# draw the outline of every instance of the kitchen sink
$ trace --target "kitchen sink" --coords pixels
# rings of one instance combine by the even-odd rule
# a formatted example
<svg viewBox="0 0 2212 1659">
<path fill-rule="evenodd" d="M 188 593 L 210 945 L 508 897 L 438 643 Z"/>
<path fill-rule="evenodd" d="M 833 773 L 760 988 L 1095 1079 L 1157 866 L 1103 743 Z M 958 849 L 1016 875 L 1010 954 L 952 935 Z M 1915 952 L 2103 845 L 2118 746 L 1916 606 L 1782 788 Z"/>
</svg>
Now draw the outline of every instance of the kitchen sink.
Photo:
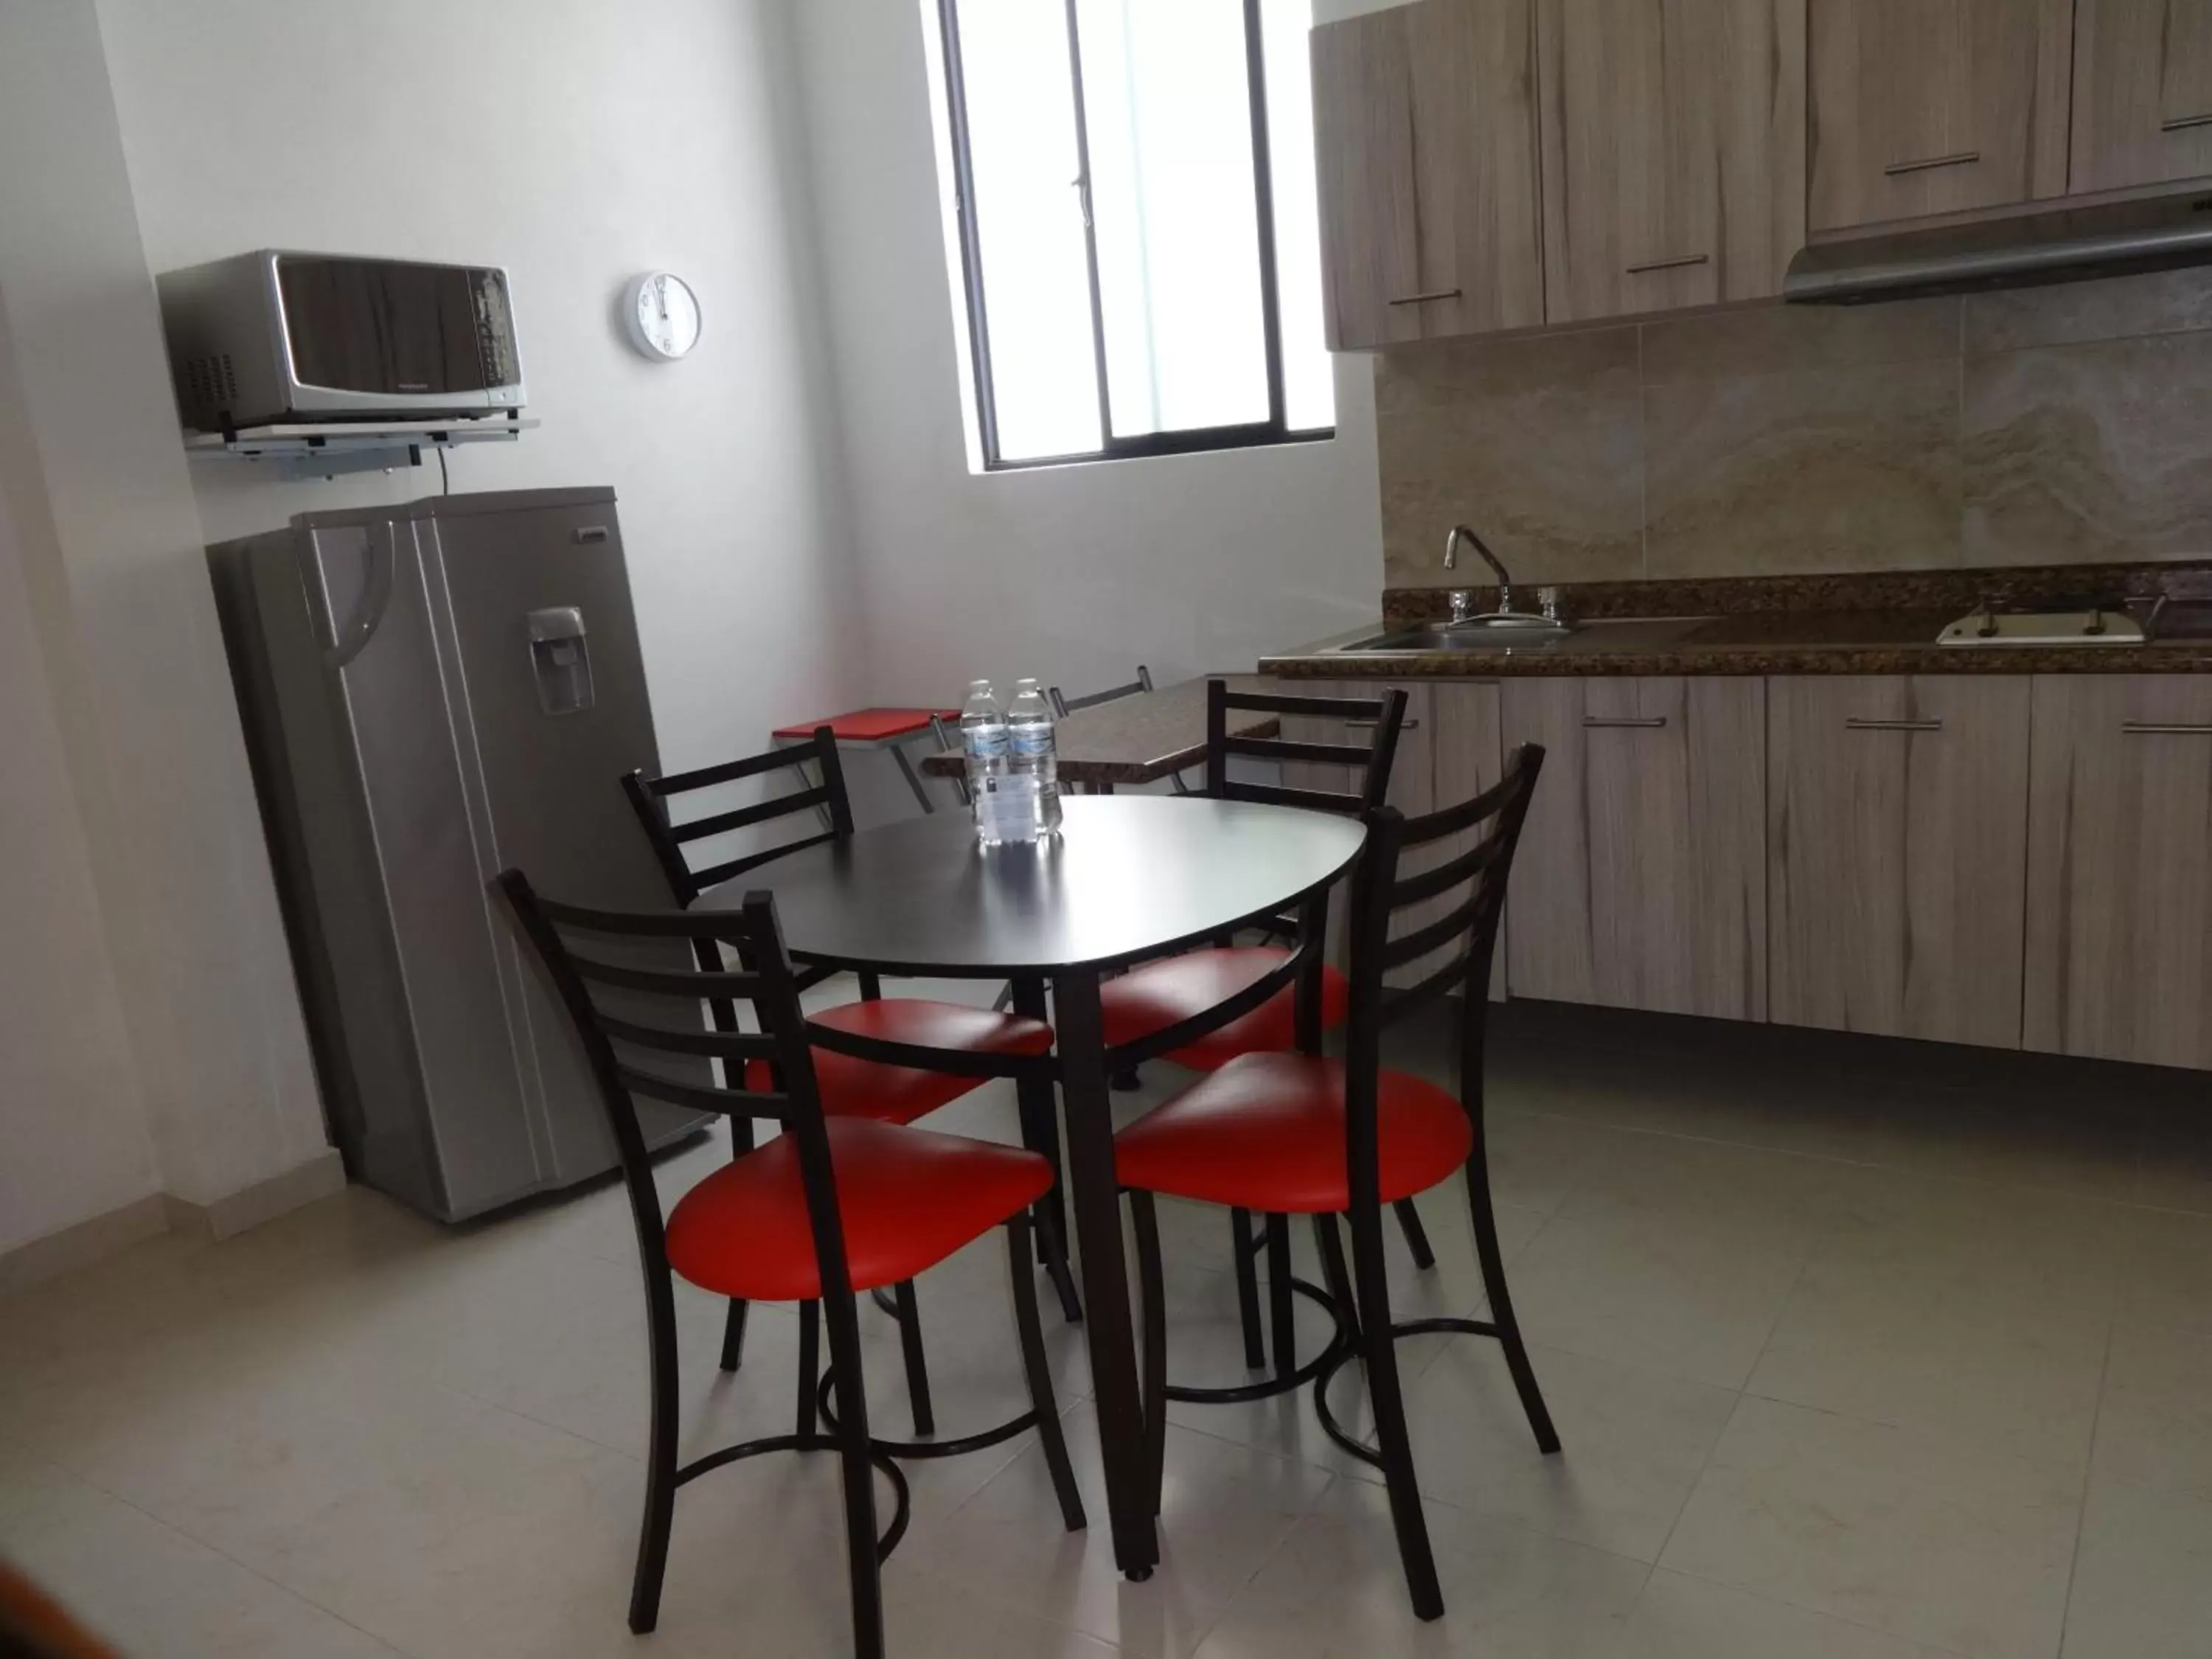
<svg viewBox="0 0 2212 1659">
<path fill-rule="evenodd" d="M 1395 629 L 1334 647 L 1332 654 L 1405 654 L 1446 653 L 1490 654 L 1513 653 L 1572 653 L 1660 649 L 1678 642 L 1708 619 L 1701 617 L 1677 618 L 1607 618 L 1572 623 L 1519 621 L 1486 623 L 1480 617 L 1455 625 L 1437 624 Z"/>
</svg>

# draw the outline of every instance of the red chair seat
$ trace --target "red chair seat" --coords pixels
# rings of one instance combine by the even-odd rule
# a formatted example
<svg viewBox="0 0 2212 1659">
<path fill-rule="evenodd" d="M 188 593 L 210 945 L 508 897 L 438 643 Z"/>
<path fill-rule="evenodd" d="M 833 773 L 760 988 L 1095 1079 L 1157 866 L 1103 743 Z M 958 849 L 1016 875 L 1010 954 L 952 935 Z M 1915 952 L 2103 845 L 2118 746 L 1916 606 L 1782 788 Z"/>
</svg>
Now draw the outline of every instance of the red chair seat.
<svg viewBox="0 0 2212 1659">
<path fill-rule="evenodd" d="M 1040 1200 L 1052 1182 L 1046 1159 L 1019 1149 L 854 1117 L 825 1123 L 853 1289 L 864 1291 L 911 1279 Z M 820 1297 L 821 1282 L 794 1140 L 786 1133 L 708 1176 L 678 1201 L 665 1224 L 666 1249 L 672 1268 L 692 1283 L 719 1296 L 763 1301 L 805 1301 Z"/>
<path fill-rule="evenodd" d="M 933 714 L 950 724 L 957 724 L 960 711 L 896 708 L 872 708 L 778 728 L 771 734 L 778 739 L 806 738 L 820 726 L 828 726 L 839 742 L 869 743 L 927 731 Z"/>
<path fill-rule="evenodd" d="M 809 1016 L 811 1023 L 863 1036 L 949 1050 L 1008 1054 L 1040 1054 L 1049 1051 L 1054 1037 L 1051 1027 L 1041 1021 L 961 1005 L 917 999 L 888 998 L 842 1005 Z M 812 1053 L 825 1115 L 906 1125 L 980 1086 L 984 1079 L 860 1060 L 816 1047 Z M 747 1067 L 747 1087 L 763 1091 L 771 1086 L 769 1066 L 757 1060 Z"/>
<path fill-rule="evenodd" d="M 1116 1046 L 1145 1037 L 1220 1004 L 1282 964 L 1291 953 L 1278 946 L 1205 949 L 1151 963 L 1101 984 L 1101 1009 L 1107 1045 Z M 1293 991 L 1288 987 L 1260 1007 L 1166 1057 L 1192 1069 L 1212 1072 L 1241 1054 L 1296 1048 Z M 1322 969 L 1322 1015 L 1324 1030 L 1341 1024 L 1348 1013 L 1349 986 L 1344 975 L 1333 967 Z"/>
<path fill-rule="evenodd" d="M 1127 1187 L 1267 1213 L 1342 1213 L 1348 1206 L 1343 1064 L 1290 1053 L 1241 1056 L 1152 1112 L 1116 1136 L 1116 1177 Z M 1473 1129 L 1466 1110 L 1452 1095 L 1418 1077 L 1384 1069 L 1377 1081 L 1380 1199 L 1389 1203 L 1432 1188 L 1463 1165 L 1473 1150 Z"/>
</svg>

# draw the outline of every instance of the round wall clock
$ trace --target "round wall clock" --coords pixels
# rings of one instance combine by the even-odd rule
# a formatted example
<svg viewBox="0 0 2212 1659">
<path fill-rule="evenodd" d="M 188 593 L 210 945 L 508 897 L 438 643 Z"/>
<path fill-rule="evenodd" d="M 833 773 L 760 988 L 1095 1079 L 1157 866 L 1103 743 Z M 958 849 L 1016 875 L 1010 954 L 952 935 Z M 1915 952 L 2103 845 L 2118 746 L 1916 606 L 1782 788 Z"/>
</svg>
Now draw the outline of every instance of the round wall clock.
<svg viewBox="0 0 2212 1659">
<path fill-rule="evenodd" d="M 702 316 L 696 296 L 683 279 L 667 271 L 651 271 L 633 278 L 627 289 L 623 312 L 633 345 L 643 355 L 657 362 L 680 360 L 694 348 L 702 331 Z"/>
</svg>

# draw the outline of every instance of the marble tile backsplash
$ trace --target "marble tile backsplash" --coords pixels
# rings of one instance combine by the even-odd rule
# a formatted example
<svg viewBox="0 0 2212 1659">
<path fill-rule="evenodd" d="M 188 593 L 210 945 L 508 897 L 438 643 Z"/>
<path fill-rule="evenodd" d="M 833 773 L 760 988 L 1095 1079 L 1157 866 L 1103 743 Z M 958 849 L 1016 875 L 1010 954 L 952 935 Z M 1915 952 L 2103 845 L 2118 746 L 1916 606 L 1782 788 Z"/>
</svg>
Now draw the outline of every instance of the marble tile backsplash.
<svg viewBox="0 0 2212 1659">
<path fill-rule="evenodd" d="M 1441 568 L 1444 533 L 1455 521 L 1474 524 L 1522 579 L 1564 580 L 1938 568 L 2212 556 L 2212 270 L 2187 270 L 1986 295 L 1842 308 L 1772 307 L 1555 335 L 1408 347 L 1379 356 L 1375 370 L 1387 586 L 1442 586 L 1470 579 Z"/>
</svg>

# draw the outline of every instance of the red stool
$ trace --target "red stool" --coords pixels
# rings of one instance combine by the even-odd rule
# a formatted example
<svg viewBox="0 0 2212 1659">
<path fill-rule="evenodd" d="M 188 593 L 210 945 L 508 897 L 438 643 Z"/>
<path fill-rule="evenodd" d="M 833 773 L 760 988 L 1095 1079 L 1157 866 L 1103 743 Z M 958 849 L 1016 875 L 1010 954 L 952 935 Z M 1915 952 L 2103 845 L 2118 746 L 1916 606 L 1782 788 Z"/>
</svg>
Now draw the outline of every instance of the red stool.
<svg viewBox="0 0 2212 1659">
<path fill-rule="evenodd" d="M 1116 1178 L 1131 1196 L 1143 1304 L 1143 1414 L 1153 1494 L 1158 1494 L 1167 1401 L 1251 1400 L 1311 1382 L 1320 1424 L 1339 1447 L 1382 1472 L 1415 1614 L 1431 1620 L 1443 1612 L 1399 1384 L 1395 1342 L 1413 1333 L 1462 1332 L 1498 1340 L 1540 1452 L 1560 1449 L 1510 1303 L 1496 1231 L 1483 1138 L 1483 1039 L 1492 960 L 1513 857 L 1544 757 L 1540 746 L 1525 744 L 1510 757 L 1504 781 L 1472 799 L 1411 822 L 1387 806 L 1368 813 L 1369 838 L 1354 875 L 1348 916 L 1352 939 L 1347 1056 L 1340 1061 L 1304 1053 L 1247 1054 L 1221 1066 L 1115 1136 Z M 1335 1316 L 1337 1334 L 1319 1358 L 1268 1382 L 1226 1390 L 1174 1386 L 1165 1377 L 1163 1275 L 1154 1194 L 1269 1214 L 1311 1217 L 1328 1290 L 1298 1283 Z M 1382 1214 L 1457 1173 L 1463 1173 L 1489 1316 L 1393 1322 L 1382 1251 Z M 1387 1024 L 1455 991 L 1460 1069 L 1457 1096 L 1422 1078 L 1382 1067 L 1379 1041 Z M 1349 1435 L 1330 1413 L 1326 1391 L 1334 1372 L 1354 1358 L 1363 1364 L 1376 1431 L 1373 1447 Z M 1382 976 L 1443 951 L 1447 962 L 1386 999 Z M 1443 860 L 1413 874 L 1401 873 L 1403 852 L 1441 848 Z M 1353 1249 L 1347 1270 L 1336 1222 L 1348 1216 Z"/>
</svg>

